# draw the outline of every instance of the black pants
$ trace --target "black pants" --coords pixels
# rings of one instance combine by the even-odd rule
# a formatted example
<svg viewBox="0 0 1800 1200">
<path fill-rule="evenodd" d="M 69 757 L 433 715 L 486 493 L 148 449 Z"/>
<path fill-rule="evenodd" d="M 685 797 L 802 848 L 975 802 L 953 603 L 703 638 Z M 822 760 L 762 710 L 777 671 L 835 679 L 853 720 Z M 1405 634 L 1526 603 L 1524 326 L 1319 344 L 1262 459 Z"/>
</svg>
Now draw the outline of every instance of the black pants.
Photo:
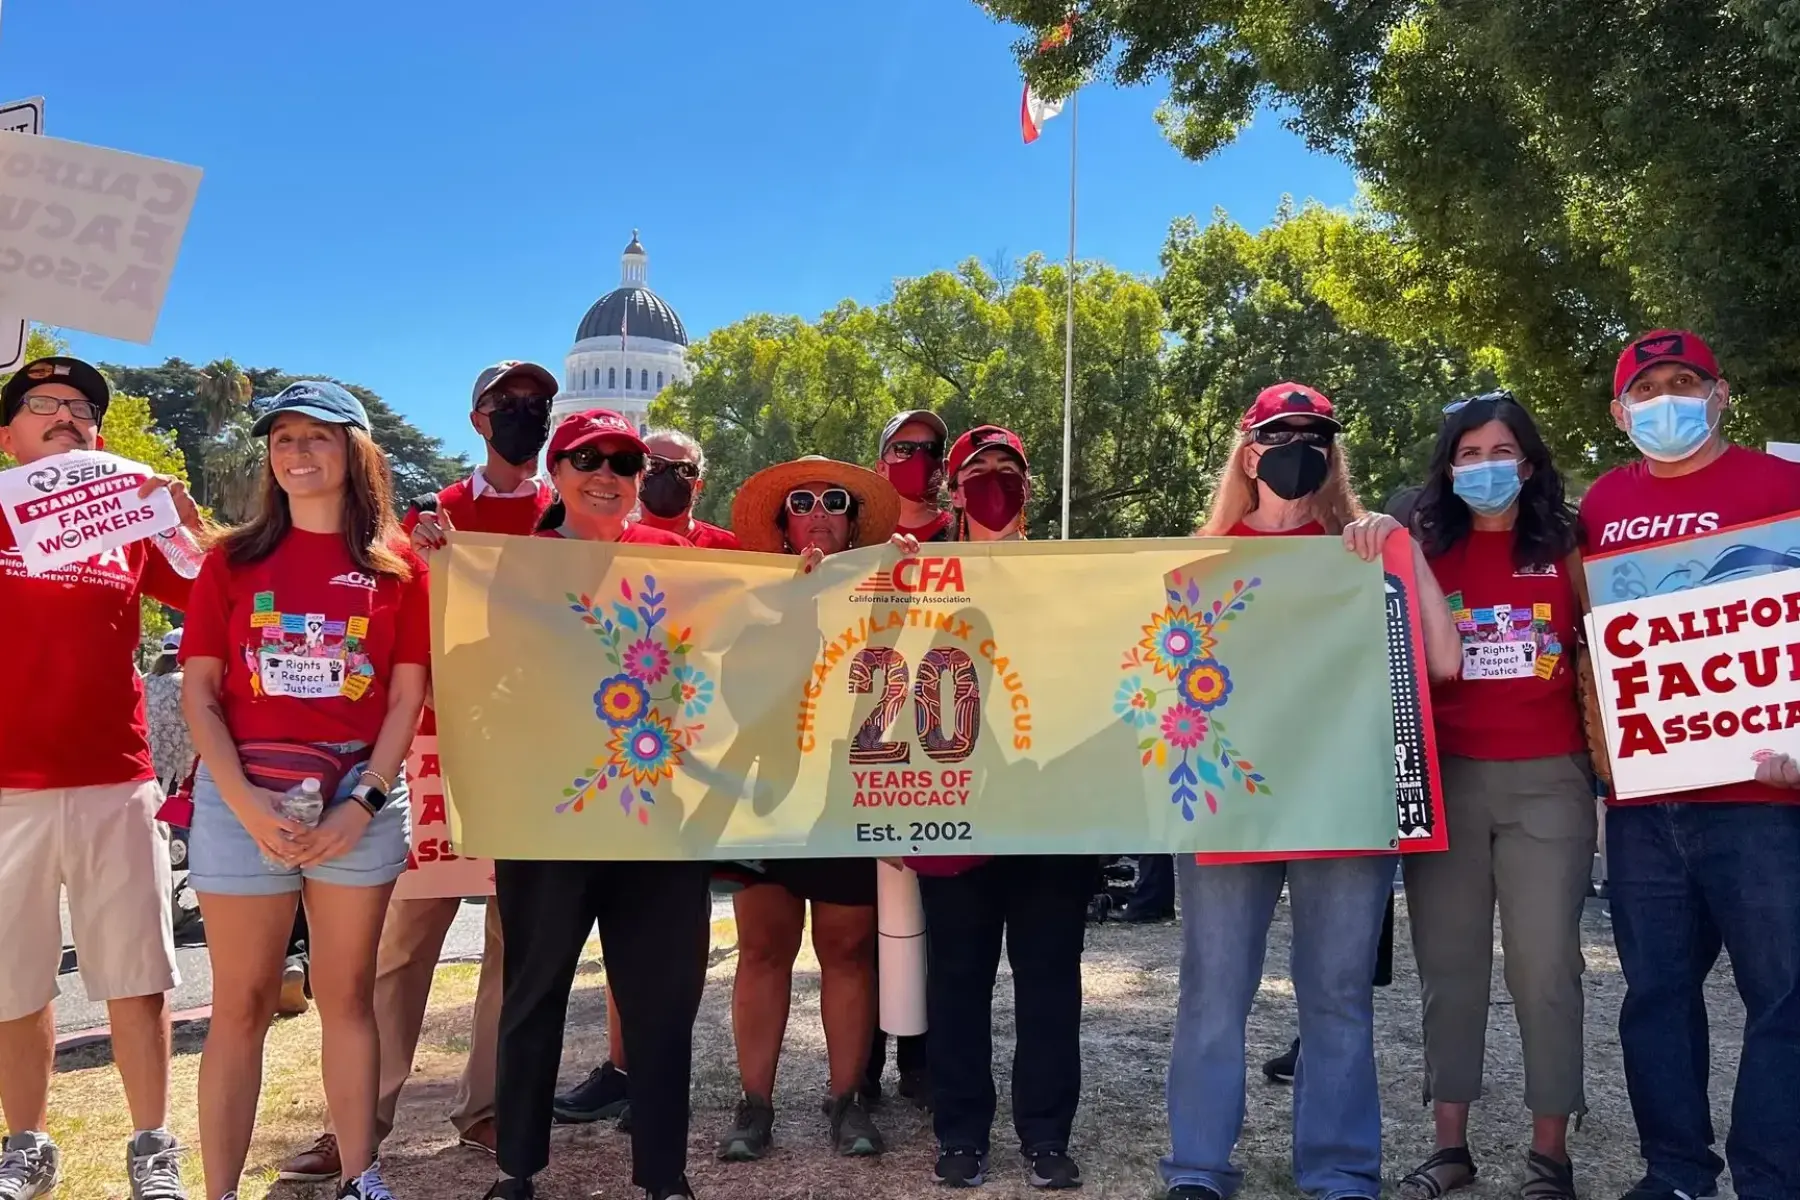
<svg viewBox="0 0 1800 1200">
<path fill-rule="evenodd" d="M 1128 917 L 1149 916 L 1165 916 L 1173 913 L 1175 908 L 1174 863 L 1173 854 L 1144 854 L 1137 857 L 1137 884 L 1123 914 Z"/>
<path fill-rule="evenodd" d="M 903 1075 L 925 1067 L 927 1055 L 925 1034 L 896 1037 L 895 1065 Z M 870 1085 L 879 1083 L 886 1067 L 889 1036 L 879 1025 L 879 1020 L 872 1037 L 868 1064 L 865 1069 L 865 1083 Z"/>
<path fill-rule="evenodd" d="M 1097 860 L 1090 856 L 1013 856 L 996 858 L 957 876 L 920 878 L 927 929 L 927 1045 L 933 1092 L 935 1131 L 941 1148 L 987 1151 L 998 1099 L 992 1069 L 992 1005 L 1003 935 L 1014 979 L 1016 1044 L 1012 1076 L 1014 1122 L 1022 1150 L 1067 1147 L 1080 1095 L 1081 963 L 1088 905 L 1097 884 Z"/>
<path fill-rule="evenodd" d="M 630 1073 L 634 1185 L 652 1190 L 671 1188 L 683 1177 L 686 1162 L 693 1027 L 704 987 L 710 932 L 709 864 L 702 862 L 613 862 L 499 861 L 494 868 L 504 936 L 504 993 L 499 1031 L 496 1114 L 499 1167 L 509 1176 L 528 1179 L 548 1165 L 552 1106 L 562 1054 L 568 1000 L 588 930 L 598 923 L 609 983 L 619 1010 Z"/>
</svg>

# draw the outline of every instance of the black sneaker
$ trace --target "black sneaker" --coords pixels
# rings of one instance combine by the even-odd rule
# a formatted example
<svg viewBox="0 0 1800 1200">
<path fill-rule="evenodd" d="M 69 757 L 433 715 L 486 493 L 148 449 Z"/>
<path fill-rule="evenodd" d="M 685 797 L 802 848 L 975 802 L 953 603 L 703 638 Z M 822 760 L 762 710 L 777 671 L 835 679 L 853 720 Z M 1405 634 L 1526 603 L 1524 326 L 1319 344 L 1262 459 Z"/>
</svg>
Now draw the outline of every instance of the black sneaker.
<svg viewBox="0 0 1800 1200">
<path fill-rule="evenodd" d="M 1295 1038 L 1286 1053 L 1265 1063 L 1262 1069 L 1265 1076 L 1270 1083 L 1292 1083 L 1294 1079 L 1300 1047 L 1299 1039 Z"/>
<path fill-rule="evenodd" d="M 1222 1200 L 1220 1193 L 1206 1186 L 1197 1184 L 1180 1184 L 1170 1188 L 1165 1194 L 1165 1200 Z"/>
<path fill-rule="evenodd" d="M 939 1185 L 955 1188 L 972 1188 L 981 1186 L 985 1181 L 987 1162 L 985 1154 L 972 1149 L 941 1150 L 934 1171 L 934 1176 Z"/>
<path fill-rule="evenodd" d="M 628 1077 L 608 1060 L 592 1071 L 584 1081 L 569 1091 L 554 1097 L 552 1107 L 553 1121 L 558 1124 L 586 1124 L 622 1116 L 629 1106 Z"/>
<path fill-rule="evenodd" d="M 684 1175 L 673 1187 L 659 1189 L 645 1188 L 644 1193 L 644 1200 L 694 1200 L 694 1194 L 687 1180 Z"/>
<path fill-rule="evenodd" d="M 857 1096 L 853 1093 L 833 1099 L 829 1111 L 831 1139 L 836 1153 L 843 1156 L 861 1157 L 879 1155 L 884 1151 L 884 1140 L 865 1107 Z"/>
<path fill-rule="evenodd" d="M 926 1068 L 919 1067 L 901 1071 L 896 1091 L 899 1096 L 909 1101 L 921 1109 L 927 1111 L 931 1110 L 931 1084 L 929 1072 Z"/>
<path fill-rule="evenodd" d="M 1646 1178 L 1623 1196 L 1620 1200 L 1709 1200 L 1717 1195 L 1716 1187 L 1697 1193 L 1690 1193 L 1673 1187 L 1651 1178 Z"/>
<path fill-rule="evenodd" d="M 766 1155 L 772 1144 L 773 1108 L 767 1099 L 746 1094 L 737 1107 L 732 1128 L 718 1143 L 717 1156 L 722 1161 L 755 1161 Z"/>
<path fill-rule="evenodd" d="M 1048 1190 L 1060 1190 L 1078 1188 L 1082 1183 L 1079 1167 L 1063 1148 L 1049 1147 L 1026 1152 L 1028 1175 L 1027 1181 L 1031 1187 Z"/>
<path fill-rule="evenodd" d="M 496 1181 L 484 1195 L 483 1200 L 535 1200 L 535 1189 L 531 1179 L 503 1178 Z"/>
<path fill-rule="evenodd" d="M 342 1183 L 337 1194 L 340 1200 L 394 1200 L 392 1194 L 382 1180 L 379 1163 L 374 1163 L 358 1176 Z"/>
</svg>

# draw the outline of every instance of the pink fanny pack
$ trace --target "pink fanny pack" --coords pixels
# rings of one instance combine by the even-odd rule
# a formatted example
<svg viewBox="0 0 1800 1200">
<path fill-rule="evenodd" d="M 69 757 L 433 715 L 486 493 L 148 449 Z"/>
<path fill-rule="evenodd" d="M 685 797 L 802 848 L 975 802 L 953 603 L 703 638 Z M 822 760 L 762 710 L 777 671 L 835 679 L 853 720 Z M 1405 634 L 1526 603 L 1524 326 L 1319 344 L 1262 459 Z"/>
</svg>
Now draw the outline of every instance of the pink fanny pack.
<svg viewBox="0 0 1800 1200">
<path fill-rule="evenodd" d="M 994 856 L 917 856 L 904 858 L 903 862 L 921 876 L 946 877 L 961 874 L 990 860 Z"/>
</svg>

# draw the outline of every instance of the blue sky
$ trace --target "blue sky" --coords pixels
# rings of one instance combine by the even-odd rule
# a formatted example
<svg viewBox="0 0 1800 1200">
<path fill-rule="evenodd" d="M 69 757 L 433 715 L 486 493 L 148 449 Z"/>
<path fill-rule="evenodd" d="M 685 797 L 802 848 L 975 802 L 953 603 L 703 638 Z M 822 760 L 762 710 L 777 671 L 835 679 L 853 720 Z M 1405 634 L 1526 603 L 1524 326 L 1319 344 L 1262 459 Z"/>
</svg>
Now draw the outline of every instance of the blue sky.
<svg viewBox="0 0 1800 1200">
<path fill-rule="evenodd" d="M 1068 113 L 1027 148 L 1018 134 L 1020 81 L 1010 48 L 1020 31 L 992 23 L 971 0 L 725 2 L 652 0 L 307 0 L 299 5 L 220 0 L 10 0 L 0 23 L 0 99 L 45 94 L 48 134 L 196 164 L 207 171 L 154 342 L 149 347 L 71 334 L 77 353 L 126 364 L 221 358 L 362 382 L 459 451 L 475 449 L 464 415 L 474 373 L 500 357 L 534 358 L 558 372 L 583 312 L 618 281 L 618 256 L 636 226 L 650 254 L 650 280 L 696 336 L 758 310 L 816 315 L 845 297 L 879 302 L 893 279 L 951 266 L 969 255 L 1066 253 Z M 1151 117 L 1161 91 L 1090 87 L 1081 97 L 1080 254 L 1150 273 L 1172 217 L 1222 209 L 1252 228 L 1266 223 L 1283 194 L 1348 204 L 1355 181 L 1344 165 L 1314 155 L 1269 117 L 1214 161 L 1191 165 L 1166 145 Z"/>
</svg>

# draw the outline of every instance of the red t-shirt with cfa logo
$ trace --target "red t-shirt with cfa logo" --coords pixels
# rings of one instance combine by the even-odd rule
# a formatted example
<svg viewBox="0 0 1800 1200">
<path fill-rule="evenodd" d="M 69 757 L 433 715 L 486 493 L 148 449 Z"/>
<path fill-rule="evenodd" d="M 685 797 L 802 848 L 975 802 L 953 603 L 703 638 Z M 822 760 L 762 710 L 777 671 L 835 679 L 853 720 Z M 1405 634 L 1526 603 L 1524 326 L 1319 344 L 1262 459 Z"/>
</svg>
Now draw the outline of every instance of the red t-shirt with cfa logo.
<svg viewBox="0 0 1800 1200">
<path fill-rule="evenodd" d="M 295 530 L 264 561 L 233 566 L 219 549 L 207 554 L 190 602 L 180 657 L 218 658 L 225 664 L 221 697 L 226 725 L 236 742 L 261 740 L 318 743 L 374 743 L 386 716 L 389 682 L 396 664 L 430 664 L 430 622 L 425 568 L 408 549 L 401 552 L 413 570 L 410 579 L 368 575 L 355 565 L 341 535 Z"/>
<path fill-rule="evenodd" d="M 179 575 L 150 541 L 140 541 L 38 576 L 27 575 L 10 523 L 0 517 L 0 607 L 8 643 L 5 685 L 0 687 L 0 788 L 40 790 L 112 785 L 153 780 L 142 682 L 133 665 L 141 637 L 140 600 L 145 595 L 178 609 L 186 608 L 193 583 Z"/>
<path fill-rule="evenodd" d="M 715 525 L 690 517 L 665 522 L 647 514 L 634 524 L 647 528 L 675 534 L 697 549 L 741 550 L 738 539 L 733 533 Z"/>
<path fill-rule="evenodd" d="M 1746 447 L 1730 446 L 1719 459 L 1690 474 L 1672 477 L 1653 476 L 1644 460 L 1608 472 L 1595 481 L 1580 505 L 1584 551 L 1620 551 L 1659 541 L 1705 533 L 1800 511 L 1800 465 Z M 1627 805 L 1669 802 L 1767 801 L 1800 802 L 1800 793 L 1750 782 L 1625 800 L 1609 797 L 1609 803 Z"/>
<path fill-rule="evenodd" d="M 1524 760 L 1585 751 L 1586 743 L 1577 696 L 1573 652 L 1578 625 L 1578 598 L 1565 564 L 1517 567 L 1513 558 L 1514 533 L 1474 531 L 1429 564 L 1452 609 L 1462 643 L 1461 678 L 1432 683 L 1432 705 L 1439 748 L 1444 753 L 1478 760 Z"/>
</svg>

